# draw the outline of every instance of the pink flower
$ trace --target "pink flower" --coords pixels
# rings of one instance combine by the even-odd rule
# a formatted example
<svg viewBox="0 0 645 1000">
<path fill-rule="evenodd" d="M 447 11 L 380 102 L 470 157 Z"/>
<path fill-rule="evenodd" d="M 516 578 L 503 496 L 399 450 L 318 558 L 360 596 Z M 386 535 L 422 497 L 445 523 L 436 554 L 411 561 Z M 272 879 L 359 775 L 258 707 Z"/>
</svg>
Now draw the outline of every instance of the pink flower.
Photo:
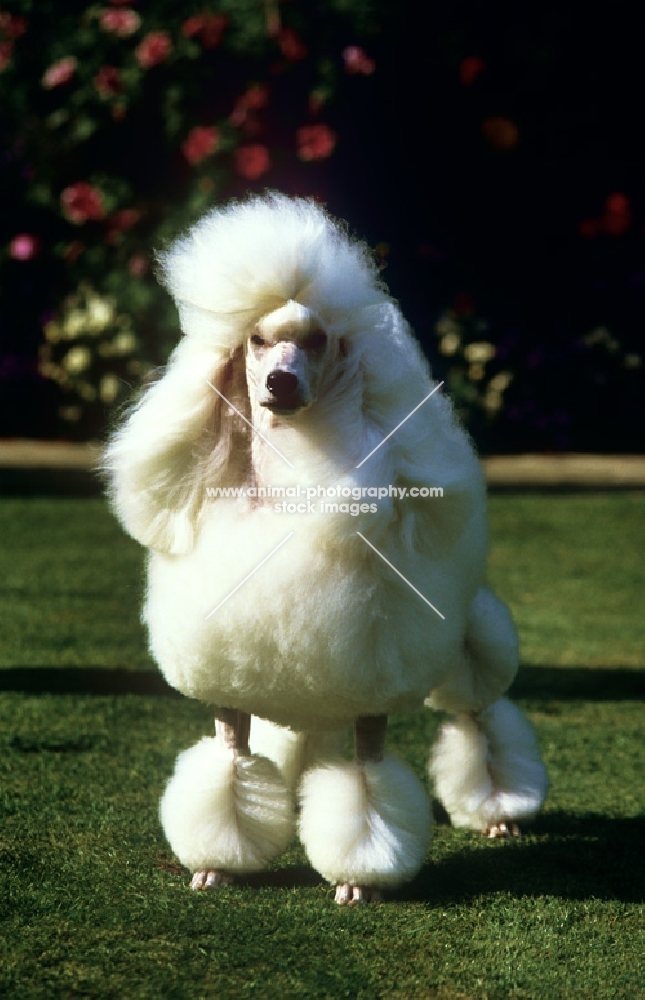
<svg viewBox="0 0 645 1000">
<path fill-rule="evenodd" d="M 111 32 L 120 37 L 128 37 L 137 31 L 141 23 L 141 19 L 139 15 L 136 11 L 128 9 L 119 10 L 107 9 L 102 11 L 99 20 L 101 27 L 106 31 Z"/>
<path fill-rule="evenodd" d="M 337 141 L 337 135 L 324 123 L 299 128 L 296 133 L 297 149 L 299 158 L 303 160 L 308 161 L 326 158 L 332 153 Z"/>
<path fill-rule="evenodd" d="M 40 247 L 40 241 L 38 237 L 33 234 L 23 233 L 15 236 L 11 241 L 8 248 L 9 256 L 15 260 L 22 261 L 27 261 L 32 259 L 38 254 Z"/>
<path fill-rule="evenodd" d="M 127 266 L 130 274 L 136 277 L 142 277 L 148 269 L 149 262 L 147 256 L 141 252 L 132 256 L 129 260 Z"/>
<path fill-rule="evenodd" d="M 63 190 L 60 197 L 63 214 L 71 222 L 79 225 L 89 221 L 99 221 L 105 217 L 105 211 L 100 190 L 86 182 L 78 182 Z"/>
<path fill-rule="evenodd" d="M 277 40 L 283 56 L 290 62 L 295 62 L 303 60 L 307 54 L 307 49 L 297 32 L 290 28 L 283 28 L 278 31 Z"/>
<path fill-rule="evenodd" d="M 149 32 L 144 38 L 135 51 L 136 59 L 143 68 L 150 68 L 165 61 L 168 57 L 172 49 L 172 43 L 168 33 L 161 31 Z"/>
<path fill-rule="evenodd" d="M 121 5 L 129 4 L 131 2 L 133 3 L 137 1 L 135 0 L 109 0 L 109 2 L 116 6 Z"/>
<path fill-rule="evenodd" d="M 238 173 L 243 177 L 250 180 L 255 180 L 267 172 L 270 166 L 270 159 L 268 149 L 263 144 L 251 144 L 238 147 L 235 151 L 235 166 Z"/>
<path fill-rule="evenodd" d="M 118 68 L 107 65 L 100 68 L 94 80 L 96 88 L 100 96 L 104 98 L 115 96 L 121 93 L 123 89 L 121 74 Z"/>
<path fill-rule="evenodd" d="M 51 89 L 65 84 L 70 81 L 76 72 L 77 60 L 73 56 L 68 56 L 49 67 L 46 71 L 41 80 L 42 86 L 46 89 Z"/>
<path fill-rule="evenodd" d="M 355 46 L 350 46 L 345 48 L 342 54 L 345 66 L 345 71 L 349 74 L 357 74 L 370 75 L 374 72 L 376 67 L 374 60 L 369 57 L 361 47 Z"/>
<path fill-rule="evenodd" d="M 459 75 L 460 81 L 463 86 L 471 86 L 476 80 L 486 69 L 486 64 L 479 56 L 471 56 L 462 60 L 459 67 Z"/>
<path fill-rule="evenodd" d="M 224 32 L 228 24 L 228 17 L 223 14 L 207 14 L 195 15 L 187 19 L 183 24 L 181 30 L 186 37 L 198 37 L 205 49 L 215 48 L 221 43 Z"/>
<path fill-rule="evenodd" d="M 187 161 L 192 165 L 196 165 L 215 152 L 219 143 L 219 130 L 214 126 L 194 127 L 188 134 L 181 147 L 183 153 Z"/>
</svg>

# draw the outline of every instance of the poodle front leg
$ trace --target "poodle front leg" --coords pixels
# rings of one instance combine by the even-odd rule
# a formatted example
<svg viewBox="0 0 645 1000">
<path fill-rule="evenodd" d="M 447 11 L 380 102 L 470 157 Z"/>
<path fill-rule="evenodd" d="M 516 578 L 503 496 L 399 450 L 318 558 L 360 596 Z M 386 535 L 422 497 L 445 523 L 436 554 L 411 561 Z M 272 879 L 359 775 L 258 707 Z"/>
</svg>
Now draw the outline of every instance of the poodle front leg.
<svg viewBox="0 0 645 1000">
<path fill-rule="evenodd" d="M 387 716 L 366 716 L 357 719 L 355 725 L 355 756 L 352 762 L 330 763 L 313 767 L 304 775 L 300 791 L 301 803 L 300 836 L 312 864 L 336 889 L 336 903 L 347 905 L 378 899 L 382 888 L 395 886 L 413 877 L 422 866 L 429 840 L 431 819 L 429 801 L 421 784 L 407 765 L 384 751 L 387 722 Z"/>
<path fill-rule="evenodd" d="M 236 760 L 240 753 L 249 754 L 249 743 L 251 716 L 247 713 L 232 709 L 215 709 L 215 740 L 219 748 L 223 751 L 229 751 Z M 225 871 L 202 869 L 195 872 L 189 885 L 193 890 L 214 888 L 232 883 L 234 879 L 233 874 Z"/>
<path fill-rule="evenodd" d="M 216 715 L 216 734 L 214 738 L 205 738 L 178 757 L 174 773 L 161 800 L 160 813 L 166 837 L 179 860 L 194 873 L 191 885 L 193 889 L 205 889 L 231 882 L 234 875 L 262 870 L 287 847 L 295 831 L 295 818 L 292 799 L 276 766 L 266 758 L 249 752 L 250 715 L 236 710 L 218 709 Z"/>
<path fill-rule="evenodd" d="M 370 763 L 377 764 L 384 760 L 387 729 L 387 715 L 359 717 L 354 723 L 354 759 L 356 763 L 363 764 Z M 378 886 L 358 885 L 345 882 L 336 885 L 335 902 L 341 905 L 353 905 L 369 902 L 380 902 L 382 898 L 381 890 Z"/>
</svg>

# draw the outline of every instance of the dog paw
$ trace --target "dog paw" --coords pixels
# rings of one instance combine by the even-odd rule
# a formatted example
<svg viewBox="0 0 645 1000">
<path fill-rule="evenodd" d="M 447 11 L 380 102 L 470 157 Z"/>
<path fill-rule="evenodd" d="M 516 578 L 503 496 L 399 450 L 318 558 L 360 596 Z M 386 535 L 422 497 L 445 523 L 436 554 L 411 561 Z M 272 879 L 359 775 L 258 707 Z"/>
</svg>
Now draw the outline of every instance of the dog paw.
<svg viewBox="0 0 645 1000">
<path fill-rule="evenodd" d="M 335 897 L 335 902 L 340 905 L 360 905 L 371 902 L 381 902 L 383 897 L 379 888 L 372 886 L 368 886 L 352 885 L 348 883 L 343 883 L 336 886 Z"/>
<path fill-rule="evenodd" d="M 492 825 L 484 829 L 483 834 L 490 839 L 521 839 L 521 831 L 519 825 L 513 822 L 502 822 Z"/>
<path fill-rule="evenodd" d="M 193 875 L 190 885 L 191 889 L 196 890 L 201 890 L 219 887 L 232 884 L 234 880 L 232 875 L 226 873 L 218 870 L 199 870 Z"/>
</svg>

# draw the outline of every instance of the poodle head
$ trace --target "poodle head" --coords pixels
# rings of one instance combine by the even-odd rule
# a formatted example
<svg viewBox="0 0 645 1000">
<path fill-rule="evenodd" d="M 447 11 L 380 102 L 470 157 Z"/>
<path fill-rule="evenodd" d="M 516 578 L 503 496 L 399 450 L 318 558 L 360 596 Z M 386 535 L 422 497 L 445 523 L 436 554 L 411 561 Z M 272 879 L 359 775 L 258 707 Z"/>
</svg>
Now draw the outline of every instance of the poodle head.
<svg viewBox="0 0 645 1000">
<path fill-rule="evenodd" d="M 252 402 L 276 415 L 290 416 L 311 405 L 317 398 L 333 349 L 330 339 L 321 322 L 309 308 L 292 300 L 262 317 L 247 341 L 246 356 L 247 383 Z"/>
<path fill-rule="evenodd" d="M 264 431 L 293 422 L 302 431 L 299 413 L 306 412 L 309 448 L 314 424 L 322 441 L 321 417 L 330 425 L 358 427 L 363 416 L 380 429 L 394 426 L 423 396 L 428 373 L 401 314 L 381 284 L 371 253 L 315 202 L 272 193 L 212 210 L 160 256 L 161 277 L 177 303 L 183 336 L 170 358 L 164 375 L 144 392 L 110 440 L 103 465 L 110 478 L 110 493 L 120 519 L 131 534 L 146 546 L 176 555 L 192 549 L 206 503 L 207 487 L 243 485 L 255 471 L 256 429 Z"/>
</svg>

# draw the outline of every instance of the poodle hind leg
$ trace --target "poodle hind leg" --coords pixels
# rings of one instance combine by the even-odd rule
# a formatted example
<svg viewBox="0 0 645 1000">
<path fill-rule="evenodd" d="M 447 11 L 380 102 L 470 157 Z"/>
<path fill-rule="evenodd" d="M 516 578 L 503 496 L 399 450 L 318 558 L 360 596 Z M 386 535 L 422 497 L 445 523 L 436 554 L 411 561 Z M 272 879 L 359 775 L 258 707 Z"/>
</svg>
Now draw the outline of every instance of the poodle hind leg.
<svg viewBox="0 0 645 1000">
<path fill-rule="evenodd" d="M 387 716 L 357 718 L 355 725 L 355 756 L 353 761 L 322 764 L 306 771 L 301 784 L 300 837 L 312 864 L 336 889 L 335 899 L 341 906 L 379 900 L 381 888 L 395 886 L 413 877 L 422 866 L 430 836 L 431 815 L 428 798 L 421 784 L 407 765 L 384 752 Z"/>
<path fill-rule="evenodd" d="M 345 731 L 319 731 L 313 732 L 295 731 L 258 717 L 253 716 L 251 724 L 250 748 L 252 752 L 263 756 L 274 762 L 280 772 L 287 787 L 294 795 L 304 771 L 323 760 L 333 760 L 342 757 L 346 738 Z"/>
<path fill-rule="evenodd" d="M 501 698 L 482 711 L 458 714 L 454 720 L 442 726 L 429 763 L 429 772 L 434 781 L 435 791 L 456 827 L 478 829 L 491 838 L 519 837 L 519 821 L 532 819 L 540 809 L 546 796 L 548 779 L 531 725 L 517 706 L 507 699 Z"/>
<path fill-rule="evenodd" d="M 292 799 L 275 764 L 267 759 L 249 751 L 250 716 L 236 710 L 221 709 L 216 713 L 216 738 L 205 738 L 179 756 L 174 774 L 170 780 L 160 804 L 161 822 L 171 847 L 181 862 L 194 873 L 191 883 L 193 889 L 207 889 L 231 882 L 235 874 L 262 870 L 287 847 L 295 832 L 295 816 Z"/>
</svg>

